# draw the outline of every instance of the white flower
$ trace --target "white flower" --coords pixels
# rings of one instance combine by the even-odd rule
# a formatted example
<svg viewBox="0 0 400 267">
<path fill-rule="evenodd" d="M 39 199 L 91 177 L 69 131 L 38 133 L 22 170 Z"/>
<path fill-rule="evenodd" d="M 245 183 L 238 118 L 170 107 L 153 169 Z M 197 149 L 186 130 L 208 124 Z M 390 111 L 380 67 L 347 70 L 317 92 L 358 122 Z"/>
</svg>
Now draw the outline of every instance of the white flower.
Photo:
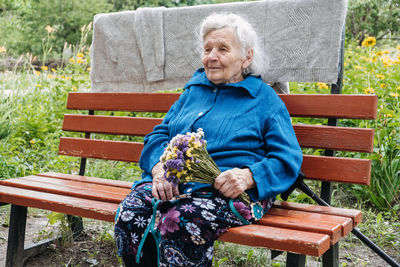
<svg viewBox="0 0 400 267">
<path fill-rule="evenodd" d="M 134 213 L 133 212 L 128 210 L 129 211 L 123 211 L 121 215 L 121 219 L 124 221 L 128 221 L 132 220 L 132 219 L 134 215 Z"/>
<path fill-rule="evenodd" d="M 137 241 L 138 243 L 139 237 L 136 233 L 132 232 L 131 235 L 131 239 L 133 244 L 136 244 Z"/>
<path fill-rule="evenodd" d="M 213 256 L 213 246 L 211 246 L 207 249 L 206 253 L 206 257 L 210 260 L 212 260 Z"/>
<path fill-rule="evenodd" d="M 145 220 L 144 217 L 140 216 L 139 215 L 136 219 L 135 217 L 135 221 L 134 224 L 141 228 L 145 227 L 147 222 L 146 218 Z"/>
<path fill-rule="evenodd" d="M 221 204 L 226 204 L 226 201 L 223 199 L 218 197 L 214 199 L 216 200 L 215 201 Z"/>
<path fill-rule="evenodd" d="M 187 223 L 185 226 L 187 231 L 192 235 L 197 235 L 199 236 L 201 232 L 199 227 L 193 223 Z"/>
<path fill-rule="evenodd" d="M 214 221 L 216 218 L 216 216 L 207 210 L 203 210 L 201 213 L 204 218 L 209 221 Z"/>
<path fill-rule="evenodd" d="M 211 210 L 215 208 L 215 204 L 210 200 L 201 198 L 193 198 L 193 203 L 196 205 L 201 207 L 202 208 L 209 210 Z"/>
</svg>

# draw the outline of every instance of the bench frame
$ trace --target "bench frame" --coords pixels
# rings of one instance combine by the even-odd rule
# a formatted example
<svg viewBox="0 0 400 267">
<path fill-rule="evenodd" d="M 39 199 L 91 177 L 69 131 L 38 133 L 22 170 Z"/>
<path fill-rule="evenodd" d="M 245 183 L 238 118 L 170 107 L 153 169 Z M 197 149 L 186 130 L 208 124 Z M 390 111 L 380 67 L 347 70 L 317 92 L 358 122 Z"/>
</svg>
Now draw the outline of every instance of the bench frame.
<svg viewBox="0 0 400 267">
<path fill-rule="evenodd" d="M 95 122 L 98 116 L 94 115 L 94 110 L 100 110 L 103 105 L 111 105 L 106 102 L 112 102 L 116 111 L 125 104 L 114 101 L 110 101 L 110 97 L 121 99 L 127 103 L 131 103 L 133 98 L 141 99 L 134 105 L 151 101 L 156 101 L 145 105 L 154 106 L 155 111 L 166 111 L 180 94 L 142 94 L 128 93 L 124 94 L 98 93 L 70 93 L 67 106 L 70 109 L 82 109 L 82 106 L 93 106 L 88 115 L 65 115 L 63 130 L 83 132 L 85 137 L 78 140 L 82 144 L 89 142 L 99 143 L 101 140 L 90 139 L 90 134 L 85 129 L 92 126 L 87 122 L 91 120 Z M 68 208 L 62 205 L 55 206 L 34 200 L 28 203 L 22 197 L 22 192 L 7 198 L 2 198 L 2 185 L 6 184 L 9 189 L 18 178 L 0 181 L 0 201 L 12 203 L 11 207 L 8 251 L 6 262 L 6 266 L 21 266 L 25 258 L 41 252 L 46 248 L 51 240 L 41 241 L 41 246 L 31 247 L 24 251 L 24 236 L 27 211 L 27 207 L 43 208 L 68 214 Z M 286 104 L 292 116 L 307 116 L 317 110 L 322 110 L 328 101 L 334 104 L 343 103 L 352 108 L 351 113 L 366 106 L 368 110 L 353 115 L 357 118 L 372 119 L 376 116 L 377 96 L 325 95 L 280 95 Z M 350 145 L 354 151 L 372 152 L 373 130 L 355 128 L 362 141 L 358 142 L 363 146 L 358 147 L 357 141 L 347 144 L 336 141 L 325 145 L 326 140 L 322 140 L 322 144 L 317 144 L 320 140 L 307 140 L 310 131 L 317 132 L 334 131 L 336 136 L 346 136 L 348 127 L 324 126 L 315 126 L 294 125 L 296 133 L 301 143 L 305 146 L 317 148 L 321 146 L 341 149 L 341 146 Z M 324 266 L 339 266 L 338 258 L 339 254 L 337 241 L 361 221 L 361 213 L 357 211 L 352 216 L 350 228 L 339 236 L 333 237 L 332 241 L 327 241 L 316 250 L 306 252 L 307 248 L 301 248 L 304 254 L 287 253 L 287 266 L 305 266 L 306 255 L 322 256 Z M 89 151 L 78 150 L 71 144 L 72 138 L 61 137 L 59 154 L 76 156 L 81 157 L 80 176 L 72 177 L 85 179 L 85 183 L 92 179 L 84 176 L 87 157 L 98 158 Z M 258 244 L 259 237 L 255 236 L 248 240 L 244 240 L 242 231 L 239 227 L 231 230 L 219 239 L 223 241 L 267 247 L 280 250 L 299 251 L 299 248 L 285 248 L 281 246 Z M 310 214 L 322 212 L 319 206 L 276 202 L 274 208 L 296 210 L 307 209 L 314 209 Z M 113 214 L 103 215 L 98 211 L 94 216 L 83 211 L 75 210 L 72 215 L 95 218 L 112 222 Z M 74 233 L 79 234 L 83 227 L 81 218 L 68 215 Z M 369 160 L 353 160 L 363 164 L 364 177 L 360 180 L 361 184 L 369 184 Z M 317 160 L 314 156 L 305 156 L 303 166 L 305 174 L 310 174 L 310 178 L 315 177 L 322 174 L 312 174 L 312 168 L 308 166 L 310 161 Z M 253 229 L 268 229 L 270 230 L 278 229 L 267 225 L 272 223 L 267 218 L 258 225 L 243 226 Z M 316 117 L 335 117 L 339 111 L 326 109 Z M 109 184 L 114 183 L 123 184 L 127 191 L 131 183 L 107 180 Z M 61 174 L 46 173 L 36 175 L 40 178 L 45 176 L 50 177 L 62 176 Z M 337 209 L 336 212 L 354 212 L 354 210 Z M 150 119 L 151 123 L 156 124 L 161 120 Z M 343 182 L 340 177 L 331 181 Z M 12 188 L 19 192 L 28 189 Z M 74 129 L 73 123 L 75 123 L 80 130 Z M 340 162 L 342 158 L 335 158 L 335 162 Z M 272 252 L 273 256 L 278 256 L 279 252 Z M 133 149 L 137 144 L 129 143 Z M 276 214 L 266 214 L 270 216 L 280 216 Z M 152 125 L 147 125 L 146 127 L 151 130 Z M 154 103 L 161 103 L 165 106 L 157 105 Z M 102 130 L 91 130 L 95 133 Z M 137 160 L 140 154 L 134 156 Z M 140 118 L 133 118 L 140 122 Z M 331 211 L 329 207 L 324 211 Z M 111 161 L 117 159 L 110 157 Z M 121 157 L 123 161 L 128 160 Z M 99 119 L 104 119 L 101 115 Z M 86 123 L 81 123 L 87 119 Z M 68 178 L 68 175 L 62 175 Z"/>
</svg>

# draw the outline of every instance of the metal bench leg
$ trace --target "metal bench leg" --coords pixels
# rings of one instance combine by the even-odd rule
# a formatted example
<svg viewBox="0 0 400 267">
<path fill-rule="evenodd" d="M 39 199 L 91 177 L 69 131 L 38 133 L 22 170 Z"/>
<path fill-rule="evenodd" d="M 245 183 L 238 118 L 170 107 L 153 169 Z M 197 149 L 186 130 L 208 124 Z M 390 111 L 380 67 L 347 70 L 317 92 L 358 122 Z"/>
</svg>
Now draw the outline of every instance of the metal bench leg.
<svg viewBox="0 0 400 267">
<path fill-rule="evenodd" d="M 339 265 L 339 243 L 336 243 L 327 251 L 324 253 L 322 257 L 323 267 L 338 267 Z"/>
<path fill-rule="evenodd" d="M 288 252 L 287 254 L 286 267 L 305 267 L 306 257 L 307 256 L 303 255 L 291 253 Z"/>
<path fill-rule="evenodd" d="M 26 224 L 27 214 L 27 207 L 20 206 L 16 205 L 11 205 L 10 222 L 9 226 L 8 243 L 6 261 L 6 267 L 23 267 L 24 253 L 24 245 Z"/>
<path fill-rule="evenodd" d="M 75 216 L 69 215 L 67 215 L 68 222 L 70 226 L 73 236 L 74 240 L 76 238 L 82 233 L 83 229 L 83 222 L 82 217 Z"/>
</svg>

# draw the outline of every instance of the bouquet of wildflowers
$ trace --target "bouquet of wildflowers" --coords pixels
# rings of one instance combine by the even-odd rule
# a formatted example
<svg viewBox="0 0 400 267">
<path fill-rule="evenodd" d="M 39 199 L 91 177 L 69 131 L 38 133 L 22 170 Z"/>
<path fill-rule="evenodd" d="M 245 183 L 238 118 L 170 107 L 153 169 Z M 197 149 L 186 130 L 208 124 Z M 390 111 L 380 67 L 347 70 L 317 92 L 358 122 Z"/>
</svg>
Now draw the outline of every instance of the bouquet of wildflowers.
<svg viewBox="0 0 400 267">
<path fill-rule="evenodd" d="M 216 164 L 209 154 L 206 148 L 207 143 L 204 139 L 204 132 L 200 127 L 196 133 L 192 132 L 185 135 L 179 134 L 172 139 L 166 148 L 163 154 L 160 158 L 160 162 L 163 164 L 165 172 L 164 176 L 166 180 L 170 182 L 175 186 L 181 183 L 191 182 L 195 182 L 213 184 L 216 178 L 221 172 Z M 250 203 L 249 197 L 246 193 L 242 193 L 238 198 L 247 205 Z"/>
</svg>

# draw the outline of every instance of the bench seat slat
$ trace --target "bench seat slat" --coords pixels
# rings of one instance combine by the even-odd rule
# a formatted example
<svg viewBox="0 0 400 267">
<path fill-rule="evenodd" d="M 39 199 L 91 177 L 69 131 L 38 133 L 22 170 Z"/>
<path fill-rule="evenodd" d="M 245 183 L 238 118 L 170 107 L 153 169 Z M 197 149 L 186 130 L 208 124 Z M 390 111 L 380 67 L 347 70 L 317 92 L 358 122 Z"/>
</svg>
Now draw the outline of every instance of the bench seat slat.
<svg viewBox="0 0 400 267">
<path fill-rule="evenodd" d="M 290 218 L 294 218 L 301 219 L 306 217 L 316 223 L 326 222 L 336 224 L 341 224 L 341 231 L 340 233 L 342 237 L 348 234 L 353 228 L 354 222 L 353 224 L 353 219 L 346 216 L 321 213 L 308 212 L 295 210 L 272 207 L 267 214 L 270 215 L 282 216 Z"/>
<path fill-rule="evenodd" d="M 60 173 L 51 172 L 48 172 L 44 173 L 40 173 L 35 176 L 38 176 L 49 177 L 53 178 L 69 180 L 78 181 L 85 183 L 89 183 L 103 185 L 107 185 L 111 186 L 124 188 L 131 189 L 133 182 L 124 181 L 107 179 L 94 177 L 76 175 Z"/>
<path fill-rule="evenodd" d="M 331 240 L 331 244 L 334 244 L 340 240 L 342 236 L 342 225 L 337 223 L 333 223 L 328 221 L 317 221 L 309 219 L 307 216 L 302 218 L 286 216 L 282 216 L 270 214 L 261 219 L 256 224 L 289 229 L 325 234 L 329 235 Z"/>
<path fill-rule="evenodd" d="M 325 206 L 313 205 L 283 201 L 278 201 L 278 200 L 274 202 L 273 207 L 277 208 L 293 210 L 299 211 L 310 212 L 320 214 L 334 215 L 351 218 L 354 224 L 353 227 L 356 227 L 362 220 L 362 215 L 361 211 L 353 209 L 343 208 L 329 207 Z"/>
<path fill-rule="evenodd" d="M 219 240 L 245 245 L 261 247 L 265 247 L 270 249 L 279 250 L 319 257 L 327 250 L 329 249 L 330 243 L 330 239 L 328 235 L 317 233 L 312 233 L 289 229 L 252 224 L 238 227 L 230 228 L 227 232 L 220 236 Z"/>
<path fill-rule="evenodd" d="M 360 152 L 372 152 L 373 146 L 373 140 L 374 130 L 372 129 L 341 127 L 310 125 L 300 125 L 298 124 L 293 126 L 297 137 L 301 147 L 310 148 L 317 148 L 335 150 L 355 151 Z M 67 114 L 64 115 L 63 130 L 69 131 L 123 135 L 144 136 L 153 130 L 154 127 L 162 122 L 162 119 L 152 118 L 110 116 Z"/>
<path fill-rule="evenodd" d="M 285 103 L 290 114 L 295 117 L 351 118 L 358 119 L 376 119 L 377 96 L 363 95 L 322 95 L 292 94 L 290 95 L 279 95 Z M 167 112 L 172 104 L 179 98 L 180 94 L 176 93 L 68 93 L 67 109 L 88 110 L 102 110 L 125 111 Z"/>
<path fill-rule="evenodd" d="M 119 204 L 79 198 L 48 193 L 0 185 L 0 202 L 4 202 L 24 206 L 48 210 L 72 215 L 113 222 L 115 217 L 115 213 Z"/>
<path fill-rule="evenodd" d="M 306 174 L 307 178 L 328 181 L 343 182 L 368 185 L 370 176 L 370 167 L 371 161 L 363 159 L 344 158 L 319 156 L 304 155 L 302 171 Z M 138 162 L 140 157 L 141 151 L 143 147 L 143 143 L 114 141 L 98 140 L 94 140 L 79 138 L 70 138 L 62 137 L 60 140 L 59 154 L 80 157 L 93 158 L 134 162 Z"/>
<path fill-rule="evenodd" d="M 38 191 L 62 195 L 78 197 L 86 199 L 90 199 L 110 202 L 119 204 L 130 191 L 129 189 L 107 186 L 66 180 L 62 180 L 37 176 L 29 176 L 25 177 L 5 180 L 1 180 L 0 184 Z"/>
</svg>

